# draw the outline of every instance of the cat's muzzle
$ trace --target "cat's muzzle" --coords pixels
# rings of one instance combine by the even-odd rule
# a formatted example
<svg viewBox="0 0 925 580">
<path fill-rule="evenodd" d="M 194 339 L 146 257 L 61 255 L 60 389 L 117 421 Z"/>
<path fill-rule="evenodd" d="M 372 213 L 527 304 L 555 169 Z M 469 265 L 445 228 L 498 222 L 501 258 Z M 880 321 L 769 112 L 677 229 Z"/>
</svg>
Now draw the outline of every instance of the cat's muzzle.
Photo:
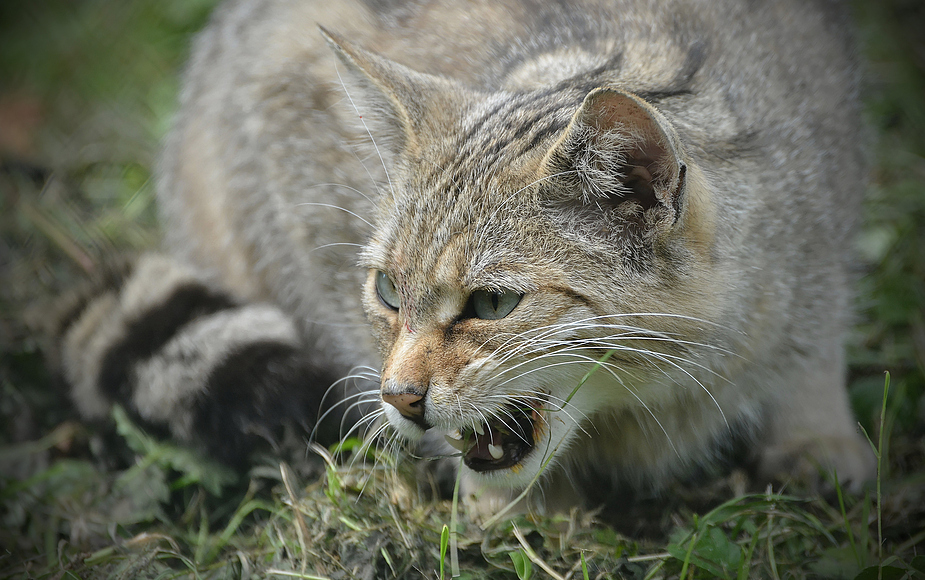
<svg viewBox="0 0 925 580">
<path fill-rule="evenodd" d="M 476 472 L 485 472 L 514 467 L 521 463 L 534 449 L 545 432 L 546 425 L 545 412 L 545 401 L 539 398 L 532 398 L 507 405 L 494 414 L 487 422 L 460 430 L 458 438 L 447 435 L 447 442 L 462 453 L 465 465 Z"/>
</svg>

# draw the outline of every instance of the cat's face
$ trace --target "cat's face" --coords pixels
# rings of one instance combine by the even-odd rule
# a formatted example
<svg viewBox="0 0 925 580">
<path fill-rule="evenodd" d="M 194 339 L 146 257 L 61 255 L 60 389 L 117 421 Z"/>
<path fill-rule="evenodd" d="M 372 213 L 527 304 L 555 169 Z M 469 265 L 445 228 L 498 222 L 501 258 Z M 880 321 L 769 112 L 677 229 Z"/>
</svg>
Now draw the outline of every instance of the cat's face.
<svg viewBox="0 0 925 580">
<path fill-rule="evenodd" d="M 430 427 L 446 433 L 451 443 L 463 453 L 465 466 L 510 485 L 526 484 L 558 443 L 569 439 L 593 411 L 592 385 L 585 384 L 574 397 L 570 391 L 577 386 L 595 354 L 594 349 L 579 346 L 582 322 L 593 318 L 587 305 L 560 286 L 538 282 L 530 291 L 474 289 L 460 284 L 451 267 L 435 276 L 440 281 L 414 315 L 404 316 L 403 306 L 415 300 L 414 291 L 408 292 L 403 275 L 371 270 L 366 290 L 369 307 L 385 353 L 381 379 L 382 406 L 390 424 L 403 436 L 416 440 Z"/>
<path fill-rule="evenodd" d="M 696 297 L 704 294 L 688 285 L 706 272 L 696 264 L 709 258 L 691 248 L 707 236 L 709 220 L 691 220 L 699 199 L 688 180 L 675 135 L 662 116 L 639 98 L 608 87 L 586 93 L 577 88 L 514 94 L 472 94 L 444 79 L 420 75 L 355 47 L 336 45 L 344 58 L 376 86 L 363 96 L 379 103 L 372 109 L 378 129 L 390 131 L 389 181 L 383 190 L 373 233 L 360 257 L 368 273 L 362 296 L 382 357 L 381 393 L 385 417 L 398 433 L 414 440 L 430 429 L 441 430 L 462 454 L 465 465 L 488 480 L 514 486 L 527 484 L 553 456 L 557 461 L 580 433 L 591 428 L 595 414 L 656 402 L 667 391 L 681 359 L 690 362 L 689 345 L 706 310 Z"/>
<path fill-rule="evenodd" d="M 385 415 L 399 433 L 414 440 L 430 427 L 444 432 L 464 455 L 464 463 L 475 471 L 515 484 L 530 481 L 553 446 L 575 432 L 591 411 L 590 386 L 579 395 L 569 396 L 589 368 L 588 361 L 604 355 L 604 351 L 579 345 L 596 315 L 587 297 L 574 291 L 568 272 L 528 240 L 531 234 L 514 225 L 507 231 L 489 223 L 490 207 L 472 207 L 471 200 L 463 200 L 447 211 L 411 212 L 399 218 L 394 232 L 384 227 L 365 255 L 376 263 L 369 271 L 364 291 L 366 307 L 382 353 L 381 390 Z M 530 201 L 519 197 L 512 202 L 522 206 Z M 421 215 L 430 215 L 434 220 L 416 220 Z"/>
<path fill-rule="evenodd" d="M 433 144 L 431 151 L 444 151 L 442 158 L 421 160 L 393 178 L 392 191 L 384 200 L 376 231 L 362 254 L 369 269 L 364 291 L 364 303 L 376 335 L 382 359 L 381 392 L 385 417 L 400 434 L 413 440 L 431 428 L 446 433 L 449 442 L 463 454 L 465 465 L 490 481 L 515 486 L 527 484 L 553 456 L 558 460 L 580 434 L 589 432 L 596 414 L 658 400 L 676 365 L 671 358 L 688 356 L 674 336 L 692 336 L 689 319 L 652 313 L 678 312 L 670 283 L 663 276 L 668 248 L 655 249 L 644 236 L 671 214 L 663 205 L 645 207 L 645 190 L 620 196 L 620 202 L 608 207 L 606 199 L 583 203 L 572 180 L 560 178 L 552 168 L 548 149 L 563 146 L 555 137 L 528 151 L 518 139 L 485 154 L 487 143 L 472 143 L 470 160 L 464 147 Z M 600 214 L 582 221 L 586 212 Z"/>
</svg>

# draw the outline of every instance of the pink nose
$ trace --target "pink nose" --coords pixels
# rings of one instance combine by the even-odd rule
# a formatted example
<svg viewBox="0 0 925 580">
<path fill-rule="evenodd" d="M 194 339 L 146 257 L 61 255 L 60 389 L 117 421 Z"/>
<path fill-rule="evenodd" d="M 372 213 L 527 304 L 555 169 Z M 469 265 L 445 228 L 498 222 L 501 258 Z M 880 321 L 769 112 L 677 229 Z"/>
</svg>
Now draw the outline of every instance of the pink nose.
<svg viewBox="0 0 925 580">
<path fill-rule="evenodd" d="M 417 421 L 424 416 L 424 407 L 421 403 L 423 396 L 411 393 L 404 393 L 402 394 L 382 394 L 382 400 L 387 403 L 392 405 L 399 411 L 401 415 L 413 421 Z"/>
</svg>

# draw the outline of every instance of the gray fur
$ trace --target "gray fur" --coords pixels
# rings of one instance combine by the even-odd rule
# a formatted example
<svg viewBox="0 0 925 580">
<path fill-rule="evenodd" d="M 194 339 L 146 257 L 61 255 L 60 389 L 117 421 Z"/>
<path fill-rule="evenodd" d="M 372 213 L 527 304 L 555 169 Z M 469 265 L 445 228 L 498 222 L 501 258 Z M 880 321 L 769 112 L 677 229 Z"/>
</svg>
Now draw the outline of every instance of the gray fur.
<svg viewBox="0 0 925 580">
<path fill-rule="evenodd" d="M 705 0 L 540 2 L 308 2 L 301 0 L 229 0 L 196 41 L 185 79 L 177 121 L 159 166 L 158 190 L 166 247 L 201 276 L 247 300 L 271 302 L 296 321 L 308 361 L 334 376 L 346 376 L 357 366 L 381 368 L 382 391 L 423 393 L 426 422 L 444 430 L 462 429 L 530 389 L 552 390 L 563 399 L 591 363 L 539 370 L 555 347 L 538 338 L 544 326 L 561 324 L 557 337 L 589 345 L 579 353 L 592 362 L 617 342 L 635 350 L 618 351 L 575 397 L 558 464 L 575 475 L 588 463 L 605 464 L 616 480 L 651 486 L 712 460 L 710 443 L 727 435 L 732 423 L 750 423 L 764 474 L 804 468 L 807 455 L 858 483 L 870 476 L 870 453 L 855 432 L 845 396 L 842 339 L 849 317 L 851 244 L 865 178 L 855 64 L 846 28 L 822 2 Z M 525 294 L 514 314 L 496 323 L 457 320 L 471 292 L 481 289 Z M 403 298 L 400 312 L 390 312 L 376 299 L 373 270 L 389 273 Z M 506 487 L 524 485 L 524 474 L 500 473 L 478 479 Z M 414 437 L 418 430 L 387 405 L 385 413 L 400 432 Z M 645 186 L 633 196 L 629 175 L 641 176 Z M 507 383 L 515 367 L 531 373 Z M 636 333 L 614 339 L 616 325 Z M 516 335 L 520 352 L 504 341 Z M 598 316 L 598 328 L 580 322 Z"/>
<path fill-rule="evenodd" d="M 133 392 L 132 406 L 144 420 L 156 424 L 168 424 L 173 437 L 187 441 L 193 440 L 195 431 L 193 406 L 199 397 L 222 397 L 224 393 L 210 393 L 205 389 L 210 372 L 250 342 L 269 341 L 294 347 L 299 346 L 299 338 L 292 321 L 273 306 L 257 304 L 224 311 L 195 321 L 185 326 L 161 349 L 157 356 L 139 363 L 135 368 L 134 380 L 137 385 Z"/>
</svg>

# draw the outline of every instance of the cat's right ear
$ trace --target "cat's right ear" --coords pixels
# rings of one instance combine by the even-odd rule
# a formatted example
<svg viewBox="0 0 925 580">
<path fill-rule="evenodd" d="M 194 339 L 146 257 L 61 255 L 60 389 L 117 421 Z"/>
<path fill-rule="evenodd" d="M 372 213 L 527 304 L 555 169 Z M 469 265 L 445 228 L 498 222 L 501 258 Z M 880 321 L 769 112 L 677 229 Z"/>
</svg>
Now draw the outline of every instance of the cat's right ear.
<svg viewBox="0 0 925 580">
<path fill-rule="evenodd" d="M 418 72 L 358 46 L 338 34 L 319 26 L 320 31 L 349 71 L 348 76 L 340 76 L 347 95 L 358 115 L 371 130 L 376 140 L 382 140 L 393 153 L 415 157 L 420 155 L 428 135 L 445 135 L 449 128 L 453 113 L 460 110 L 459 95 L 465 91 L 450 80 Z"/>
</svg>

